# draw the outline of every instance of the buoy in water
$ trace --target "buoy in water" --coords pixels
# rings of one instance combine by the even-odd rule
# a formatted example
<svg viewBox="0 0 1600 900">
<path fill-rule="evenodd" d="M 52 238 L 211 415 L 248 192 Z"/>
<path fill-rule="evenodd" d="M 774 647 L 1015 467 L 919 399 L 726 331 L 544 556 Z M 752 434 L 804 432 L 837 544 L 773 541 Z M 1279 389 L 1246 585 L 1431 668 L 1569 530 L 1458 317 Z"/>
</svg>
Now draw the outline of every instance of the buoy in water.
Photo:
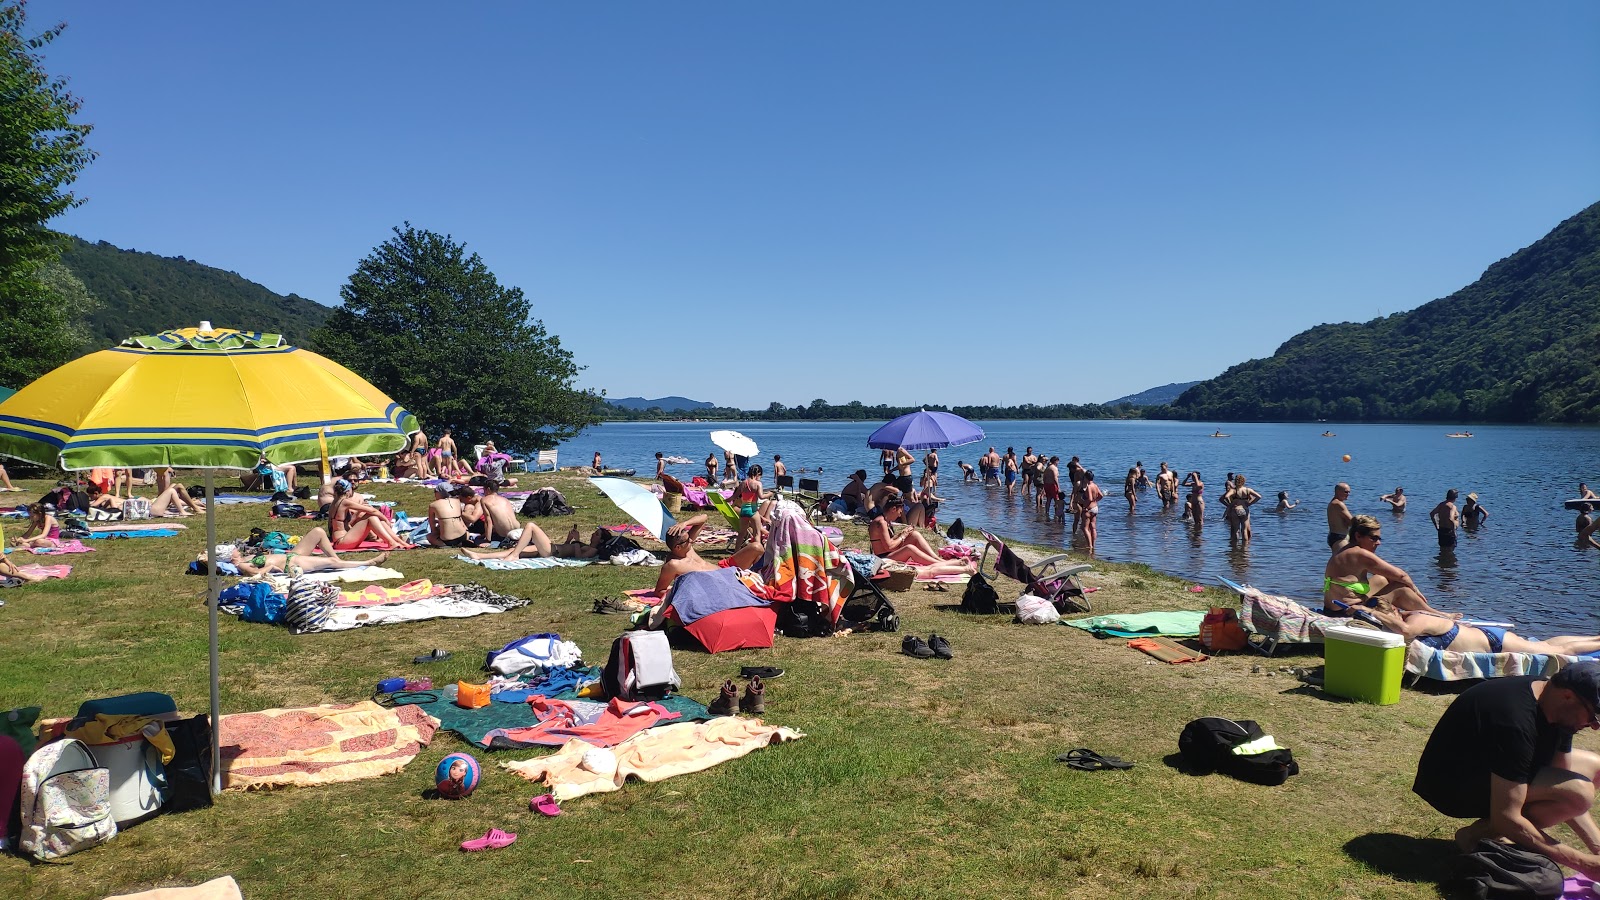
<svg viewBox="0 0 1600 900">
<path fill-rule="evenodd" d="M 1343 462 L 1347 463 L 1351 461 L 1351 457 L 1349 454 L 1345 454 L 1342 458 Z"/>
</svg>

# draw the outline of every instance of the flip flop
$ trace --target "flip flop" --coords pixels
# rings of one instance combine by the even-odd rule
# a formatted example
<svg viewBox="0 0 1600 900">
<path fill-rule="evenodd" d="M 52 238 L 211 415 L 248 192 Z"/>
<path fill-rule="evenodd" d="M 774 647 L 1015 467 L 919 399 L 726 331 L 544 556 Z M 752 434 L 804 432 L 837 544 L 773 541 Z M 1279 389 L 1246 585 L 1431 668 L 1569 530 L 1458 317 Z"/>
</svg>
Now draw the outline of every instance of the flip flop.
<svg viewBox="0 0 1600 900">
<path fill-rule="evenodd" d="M 515 842 L 517 838 L 516 833 L 509 833 L 496 829 L 492 829 L 482 837 L 462 842 L 460 846 L 463 851 L 474 852 L 489 849 L 501 849 Z"/>
<path fill-rule="evenodd" d="M 428 653 L 420 656 L 414 657 L 413 664 L 424 664 L 445 661 L 451 657 L 451 652 L 434 649 Z"/>
<path fill-rule="evenodd" d="M 533 798 L 530 802 L 530 809 L 549 817 L 554 817 L 561 814 L 561 809 L 553 794 L 545 794 Z"/>
<path fill-rule="evenodd" d="M 1114 756 L 1103 756 L 1087 748 L 1078 748 L 1056 757 L 1057 762 L 1065 762 L 1069 767 L 1085 771 L 1098 771 L 1110 769 L 1124 770 L 1133 768 L 1135 764 Z"/>
</svg>

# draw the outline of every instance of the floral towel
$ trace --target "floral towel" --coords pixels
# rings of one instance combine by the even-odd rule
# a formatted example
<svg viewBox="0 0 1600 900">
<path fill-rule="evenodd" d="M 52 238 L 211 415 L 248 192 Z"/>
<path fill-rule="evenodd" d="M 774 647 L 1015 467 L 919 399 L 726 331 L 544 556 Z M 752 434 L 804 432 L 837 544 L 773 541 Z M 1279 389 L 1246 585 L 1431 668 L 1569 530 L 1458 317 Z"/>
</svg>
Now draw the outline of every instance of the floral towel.
<svg viewBox="0 0 1600 900">
<path fill-rule="evenodd" d="M 385 709 L 370 701 L 350 705 L 279 709 L 223 716 L 219 726 L 224 790 L 248 790 L 345 782 L 398 772 L 428 745 L 439 723 L 414 705 Z"/>
</svg>

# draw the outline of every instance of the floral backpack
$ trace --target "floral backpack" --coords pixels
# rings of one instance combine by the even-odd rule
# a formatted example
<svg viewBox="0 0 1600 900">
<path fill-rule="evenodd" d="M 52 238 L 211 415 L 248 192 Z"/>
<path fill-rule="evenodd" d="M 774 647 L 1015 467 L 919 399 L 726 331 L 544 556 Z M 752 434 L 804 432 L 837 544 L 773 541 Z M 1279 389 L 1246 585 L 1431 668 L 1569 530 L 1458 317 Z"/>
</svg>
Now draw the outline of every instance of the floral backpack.
<svg viewBox="0 0 1600 900">
<path fill-rule="evenodd" d="M 63 739 L 39 748 L 28 760 L 24 768 L 20 800 L 22 826 L 19 841 L 21 850 L 41 860 L 51 860 L 104 843 L 117 833 L 110 802 L 110 770 L 99 766 L 86 744 L 74 739 Z"/>
</svg>

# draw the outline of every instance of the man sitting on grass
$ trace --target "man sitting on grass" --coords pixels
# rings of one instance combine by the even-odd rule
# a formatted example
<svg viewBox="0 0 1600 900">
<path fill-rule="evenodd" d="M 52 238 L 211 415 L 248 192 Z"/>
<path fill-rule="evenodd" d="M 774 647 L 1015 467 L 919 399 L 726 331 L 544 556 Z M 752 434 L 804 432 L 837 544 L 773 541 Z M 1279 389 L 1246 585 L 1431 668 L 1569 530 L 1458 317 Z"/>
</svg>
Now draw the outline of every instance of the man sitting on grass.
<svg viewBox="0 0 1600 900">
<path fill-rule="evenodd" d="M 1413 791 L 1446 816 L 1476 820 L 1456 831 L 1456 840 L 1463 850 L 1471 850 L 1481 840 L 1506 840 L 1592 878 L 1600 877 L 1600 829 L 1590 815 L 1600 755 L 1571 748 L 1574 733 L 1600 726 L 1600 662 L 1587 661 L 1564 668 L 1549 679 L 1534 676 L 1493 678 L 1467 689 L 1451 703 L 1435 727 L 1418 763 Z M 1590 850 L 1586 853 L 1553 839 L 1545 831 L 1565 822 Z"/>
<path fill-rule="evenodd" d="M 684 572 L 705 571 L 730 567 L 748 569 L 761 559 L 766 548 L 756 540 L 746 544 L 721 563 L 716 564 L 702 558 L 694 549 L 695 539 L 708 520 L 704 513 L 670 526 L 666 534 L 666 543 L 670 556 L 661 569 L 654 591 L 659 596 L 664 596 L 674 580 Z"/>
</svg>

